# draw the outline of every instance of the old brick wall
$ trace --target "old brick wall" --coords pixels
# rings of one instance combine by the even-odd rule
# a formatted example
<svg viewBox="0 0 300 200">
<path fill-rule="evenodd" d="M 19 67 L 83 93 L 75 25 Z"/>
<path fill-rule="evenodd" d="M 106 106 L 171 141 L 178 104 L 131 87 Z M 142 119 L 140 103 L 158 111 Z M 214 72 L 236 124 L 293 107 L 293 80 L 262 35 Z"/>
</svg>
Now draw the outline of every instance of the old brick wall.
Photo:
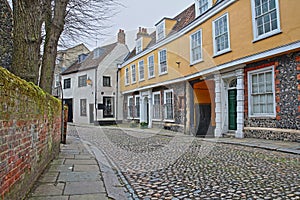
<svg viewBox="0 0 300 200">
<path fill-rule="evenodd" d="M 12 48 L 13 50 L 12 34 L 13 22 L 12 11 L 9 5 L 6 0 L 1 0 L 0 3 L 0 66 L 9 69 L 11 65 L 12 59 Z"/>
<path fill-rule="evenodd" d="M 281 140 L 300 141 L 300 136 L 299 132 L 300 128 L 300 52 L 295 52 L 255 63 L 247 65 L 245 68 L 245 137 L 250 137 Z M 269 66 L 274 66 L 275 74 L 274 72 L 275 86 L 276 116 L 273 118 L 270 117 L 262 118 L 248 117 L 248 87 L 247 72 L 253 70 L 264 68 Z M 259 129 L 251 130 L 246 127 L 261 127 L 264 129 L 258 130 Z"/>
<path fill-rule="evenodd" d="M 0 199 L 22 199 L 29 191 L 30 187 L 52 159 L 58 154 L 61 135 L 61 105 L 59 100 L 45 93 L 38 87 L 15 76 L 0 66 L 0 157 Z"/>
</svg>

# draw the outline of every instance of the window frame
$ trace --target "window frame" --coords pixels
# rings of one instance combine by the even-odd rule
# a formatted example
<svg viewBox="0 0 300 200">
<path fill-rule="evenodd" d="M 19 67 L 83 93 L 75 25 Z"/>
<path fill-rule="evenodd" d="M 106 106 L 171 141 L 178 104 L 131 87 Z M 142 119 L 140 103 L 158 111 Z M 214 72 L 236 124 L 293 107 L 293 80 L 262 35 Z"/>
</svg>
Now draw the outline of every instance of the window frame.
<svg viewBox="0 0 300 200">
<path fill-rule="evenodd" d="M 87 85 L 87 74 L 79 76 L 78 77 L 78 85 L 79 89 L 81 87 L 86 87 Z M 81 80 L 84 79 L 86 80 Z"/>
<path fill-rule="evenodd" d="M 203 6 L 200 7 L 200 0 L 197 0 L 196 5 L 195 3 L 196 7 L 196 16 L 199 16 L 204 13 L 212 7 L 212 0 L 207 0 L 208 8 L 205 10 L 201 12 L 201 10 L 200 10 Z"/>
<path fill-rule="evenodd" d="M 165 28 L 165 20 L 163 20 L 158 24 L 156 26 L 156 40 L 159 41 L 165 38 L 166 33 Z M 162 28 L 162 31 L 159 31 L 160 28 Z"/>
<path fill-rule="evenodd" d="M 85 117 L 87 116 L 87 99 L 80 99 L 80 116 Z"/>
<path fill-rule="evenodd" d="M 71 87 L 71 78 L 65 78 L 63 81 L 63 89 L 70 89 Z M 67 81 L 69 82 L 66 82 Z M 70 87 L 67 87 L 68 86 Z"/>
<path fill-rule="evenodd" d="M 143 38 L 142 37 L 136 40 L 136 54 L 137 54 L 143 51 Z"/>
<path fill-rule="evenodd" d="M 167 50 L 165 49 L 161 49 L 163 50 L 158 51 L 158 57 L 159 71 L 159 75 L 163 75 L 168 73 L 168 69 L 167 54 Z M 160 67 L 162 67 L 161 62 L 161 55 L 160 57 L 161 52 L 164 52 L 165 50 L 165 54 L 166 60 L 165 58 L 166 66 L 166 71 L 162 72 L 162 68 Z"/>
<path fill-rule="evenodd" d="M 248 110 L 248 114 L 250 118 L 259 117 L 272 117 L 272 118 L 276 117 L 276 100 L 275 85 L 274 70 L 274 66 L 269 66 L 271 67 L 268 67 L 256 70 L 249 71 L 247 75 L 248 81 L 248 105 L 249 109 Z M 254 114 L 253 111 L 253 104 L 252 85 L 252 76 L 255 75 L 263 73 L 268 73 L 266 72 L 271 72 L 272 74 L 272 86 L 273 102 L 272 100 L 273 106 L 273 113 L 260 113 Z M 263 95 L 262 93 L 261 95 Z M 266 95 L 266 92 L 265 93 Z"/>
<path fill-rule="evenodd" d="M 140 60 L 138 63 L 138 74 L 139 82 L 142 81 L 146 80 L 145 79 L 145 71 L 144 60 Z M 143 75 L 143 77 L 140 76 Z M 140 73 L 143 72 L 142 74 Z M 142 66 L 141 64 L 142 62 Z M 141 69 L 142 67 L 142 71 Z"/>
<path fill-rule="evenodd" d="M 158 92 L 153 92 L 152 95 L 153 102 L 152 101 L 153 113 L 152 120 L 155 121 L 161 121 L 162 117 L 161 112 L 162 107 L 161 102 L 161 96 L 162 96 L 160 91 L 156 91 Z M 159 95 L 159 105 L 158 103 L 159 107 L 159 118 L 155 118 L 154 115 L 155 111 L 154 113 L 154 105 L 155 105 L 157 104 L 153 104 L 155 103 L 155 99 L 154 97 L 155 95 Z"/>
<path fill-rule="evenodd" d="M 190 64 L 192 64 L 192 65 L 197 63 L 203 61 L 203 57 L 202 44 L 203 40 L 202 39 L 202 29 L 200 29 L 198 30 L 192 34 L 190 36 Z M 198 46 L 194 48 L 193 47 L 193 36 L 197 35 L 200 31 L 200 46 Z M 200 48 L 200 58 L 197 60 L 193 60 L 193 49 L 197 49 L 195 48 Z"/>
<path fill-rule="evenodd" d="M 229 23 L 230 23 L 229 19 L 229 15 L 230 14 L 226 13 L 222 15 L 214 20 L 213 20 L 212 24 L 213 28 L 213 40 L 214 56 L 216 56 L 221 55 L 231 51 L 230 38 L 230 28 Z M 219 51 L 217 51 L 217 47 L 216 36 L 216 22 L 220 20 L 225 17 L 226 17 L 227 23 L 227 29 L 228 43 L 228 47 L 225 49 L 223 49 Z"/>
<path fill-rule="evenodd" d="M 127 66 L 125 69 L 125 85 L 129 85 L 130 84 L 129 75 L 129 69 Z"/>
<path fill-rule="evenodd" d="M 103 87 L 111 87 L 112 86 L 111 83 L 111 77 L 109 76 L 103 76 Z M 110 80 L 108 82 L 110 83 L 107 85 L 105 80 Z"/>
<path fill-rule="evenodd" d="M 175 121 L 175 117 L 174 106 L 175 108 L 174 104 L 175 100 L 174 102 L 174 93 L 173 89 L 168 89 L 170 90 L 164 90 L 164 121 L 173 122 Z M 172 119 L 168 119 L 167 116 L 167 115 L 166 100 L 167 102 L 166 94 L 168 93 L 172 93 L 172 113 L 173 117 Z"/>
<path fill-rule="evenodd" d="M 132 84 L 135 83 L 136 83 L 136 77 L 137 79 L 136 74 L 136 64 L 132 64 L 131 67 L 131 80 Z M 133 69 L 134 66 L 134 71 Z"/>
<path fill-rule="evenodd" d="M 263 35 L 258 35 L 258 27 L 256 21 L 255 1 L 256 0 L 251 0 L 252 19 L 253 39 L 254 37 L 253 42 L 254 42 L 267 38 L 282 32 L 280 24 L 281 24 L 280 19 L 280 8 L 279 1 L 277 0 L 275 0 L 276 13 L 277 17 L 277 29 L 275 29 L 266 33 L 262 34 Z M 264 14 L 265 15 L 260 15 L 262 16 L 266 15 Z M 268 12 L 269 14 L 269 11 Z"/>
<path fill-rule="evenodd" d="M 155 76 L 155 67 L 154 54 L 153 54 L 147 57 L 149 58 L 147 58 L 148 64 L 148 79 L 156 77 Z M 150 61 L 149 61 L 152 56 L 153 60 L 153 74 L 151 77 L 150 68 Z"/>
</svg>

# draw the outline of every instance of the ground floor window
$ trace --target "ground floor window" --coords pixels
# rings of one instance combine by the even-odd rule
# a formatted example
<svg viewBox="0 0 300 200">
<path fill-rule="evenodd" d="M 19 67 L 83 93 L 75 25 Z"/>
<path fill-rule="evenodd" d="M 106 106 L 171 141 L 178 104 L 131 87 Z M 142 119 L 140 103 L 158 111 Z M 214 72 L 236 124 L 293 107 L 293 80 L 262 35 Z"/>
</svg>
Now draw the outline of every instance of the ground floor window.
<svg viewBox="0 0 300 200">
<path fill-rule="evenodd" d="M 80 116 L 87 116 L 87 100 L 85 99 L 80 99 Z"/>
<path fill-rule="evenodd" d="M 140 96 L 135 96 L 135 113 L 134 114 L 135 118 L 140 118 Z"/>
<path fill-rule="evenodd" d="M 249 115 L 252 116 L 268 116 L 273 117 L 275 114 L 275 103 L 274 80 L 274 71 L 273 67 L 269 67 L 262 69 L 248 72 L 248 80 L 249 88 L 248 86 L 249 98 Z"/>
<path fill-rule="evenodd" d="M 153 95 L 153 119 L 161 119 L 161 97 L 160 92 L 154 92 Z"/>
<path fill-rule="evenodd" d="M 103 115 L 104 119 L 106 116 L 106 118 L 109 117 L 114 117 L 114 98 L 112 97 L 103 97 L 103 102 L 104 106 Z"/>
<path fill-rule="evenodd" d="M 173 90 L 167 90 L 165 91 L 164 92 L 164 119 L 167 120 L 174 120 L 174 103 Z"/>
</svg>

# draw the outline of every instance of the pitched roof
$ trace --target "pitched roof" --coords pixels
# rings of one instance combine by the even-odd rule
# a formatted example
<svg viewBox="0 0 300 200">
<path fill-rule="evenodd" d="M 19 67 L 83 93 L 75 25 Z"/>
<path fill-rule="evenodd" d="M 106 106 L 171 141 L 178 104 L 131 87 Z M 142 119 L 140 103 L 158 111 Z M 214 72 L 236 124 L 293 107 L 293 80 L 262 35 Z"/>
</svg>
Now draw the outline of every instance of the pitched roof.
<svg viewBox="0 0 300 200">
<path fill-rule="evenodd" d="M 63 72 L 62 75 L 64 75 L 79 72 L 77 71 L 82 71 L 95 68 L 99 65 L 108 54 L 110 54 L 117 45 L 119 43 L 114 43 L 105 46 L 99 47 L 93 50 L 87 57 L 83 62 L 79 63 L 78 60 Z M 93 55 L 97 54 L 97 56 L 96 57 Z"/>
<path fill-rule="evenodd" d="M 192 22 L 195 18 L 195 4 L 192 4 L 191 6 L 187 8 L 182 12 L 173 18 L 167 18 L 169 19 L 176 20 L 176 23 L 170 32 L 166 37 L 166 38 L 175 33 L 179 31 L 185 27 Z M 156 31 L 155 31 L 150 34 L 151 40 L 151 41 L 145 49 L 146 49 L 156 44 Z M 125 61 L 130 59 L 134 57 L 136 54 L 136 49 L 134 48 L 129 54 L 125 60 Z"/>
</svg>

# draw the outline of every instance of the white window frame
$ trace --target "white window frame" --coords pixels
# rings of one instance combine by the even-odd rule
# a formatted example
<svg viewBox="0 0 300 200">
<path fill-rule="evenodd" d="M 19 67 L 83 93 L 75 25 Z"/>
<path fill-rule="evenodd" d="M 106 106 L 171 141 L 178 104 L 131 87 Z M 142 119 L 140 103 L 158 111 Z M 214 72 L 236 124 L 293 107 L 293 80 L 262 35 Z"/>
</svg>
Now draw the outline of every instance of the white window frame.
<svg viewBox="0 0 300 200">
<path fill-rule="evenodd" d="M 214 52 L 214 56 L 217 56 L 228 52 L 231 51 L 230 42 L 230 35 L 229 22 L 230 24 L 229 19 L 229 15 L 230 14 L 226 13 L 216 19 L 212 22 L 213 26 L 213 40 Z M 217 51 L 217 47 L 215 31 L 216 29 L 215 23 L 225 17 L 226 17 L 227 21 L 227 26 L 228 42 L 228 47 L 225 49 L 223 49 L 219 51 Z"/>
<path fill-rule="evenodd" d="M 256 0 L 251 0 L 252 15 L 252 19 L 253 35 L 253 42 L 255 42 L 272 36 L 276 34 L 281 33 L 280 21 L 280 17 L 279 4 L 278 0 L 275 0 L 276 13 L 277 17 L 277 29 L 275 29 L 266 33 L 262 34 L 263 35 L 258 35 L 257 25 L 256 20 L 255 1 Z"/>
<path fill-rule="evenodd" d="M 195 3 L 196 7 L 196 15 L 197 17 L 205 12 L 212 7 L 212 0 L 207 0 L 208 6 L 208 8 L 202 12 L 201 11 L 200 9 L 204 6 L 200 7 L 200 0 L 197 0 L 196 5 Z"/>
<path fill-rule="evenodd" d="M 129 85 L 129 81 L 130 83 L 129 78 L 129 68 L 127 68 L 129 67 L 125 68 L 125 85 Z"/>
<path fill-rule="evenodd" d="M 145 71 L 144 60 L 140 60 L 138 63 L 138 71 L 139 81 L 144 81 L 145 79 Z M 141 77 L 142 74 L 140 73 L 143 72 L 143 77 Z"/>
<path fill-rule="evenodd" d="M 192 34 L 190 36 L 190 64 L 193 64 L 203 61 L 202 45 L 202 29 L 200 29 L 198 30 Z M 197 46 L 193 48 L 193 37 L 199 33 L 200 31 L 200 46 Z M 200 58 L 196 60 L 193 60 L 193 49 L 197 49 L 195 48 L 200 48 Z"/>
<path fill-rule="evenodd" d="M 268 67 L 261 69 L 250 71 L 248 73 L 248 108 L 248 113 L 249 117 L 276 117 L 276 99 L 275 101 L 276 96 L 275 89 L 274 70 L 274 66 L 270 66 L 272 67 Z M 252 96 L 252 75 L 256 74 L 269 72 L 270 70 L 272 73 L 272 84 L 273 102 L 273 113 L 264 113 L 252 114 L 253 107 L 252 104 L 253 99 Z"/>
<path fill-rule="evenodd" d="M 152 93 L 153 105 L 152 103 L 153 107 L 155 105 L 154 102 L 155 99 L 154 98 L 155 95 L 159 95 L 159 101 L 160 99 L 159 103 L 160 101 L 159 105 L 160 107 L 159 112 L 160 110 L 159 114 L 159 118 L 154 118 L 154 109 L 153 112 L 153 117 L 152 115 L 153 119 L 151 120 L 156 121 L 161 121 L 161 116 L 162 118 L 161 113 L 162 106 L 161 103 L 161 92 L 159 91 L 155 92 Z"/>
<path fill-rule="evenodd" d="M 127 109 L 128 109 L 127 114 L 127 119 L 130 119 L 134 118 L 134 113 L 132 116 L 131 114 L 133 113 L 130 113 L 130 99 L 132 99 L 133 101 L 133 106 L 135 105 L 135 101 L 134 101 L 133 96 L 128 96 Z M 132 106 L 132 108 L 133 110 L 134 108 Z"/>
<path fill-rule="evenodd" d="M 136 40 L 136 54 L 140 53 L 141 51 L 142 53 L 143 48 L 143 44 L 142 46 L 143 42 L 143 38 L 140 38 Z"/>
<path fill-rule="evenodd" d="M 161 40 L 165 38 L 165 33 L 166 35 L 165 30 L 165 20 L 162 21 L 158 24 L 156 26 L 156 39 L 157 41 Z M 160 30 L 161 27 L 162 29 L 162 31 L 158 31 Z"/>
<path fill-rule="evenodd" d="M 168 73 L 168 64 L 167 60 L 168 62 L 167 57 L 167 50 L 165 49 L 163 49 L 158 52 L 158 57 L 159 71 L 159 75 L 163 75 Z M 161 63 L 161 55 L 160 57 L 161 52 L 162 52 L 165 51 L 166 53 L 166 57 L 165 55 L 166 59 L 166 71 L 162 72 L 162 69 L 161 66 L 162 68 Z"/>
<path fill-rule="evenodd" d="M 148 79 L 155 77 L 155 68 L 154 55 L 153 54 L 149 56 L 147 60 L 148 62 Z M 151 56 L 153 59 L 153 74 L 151 77 L 150 68 L 150 60 Z"/>
<path fill-rule="evenodd" d="M 131 80 L 132 84 L 135 83 L 136 83 L 136 77 L 137 79 L 136 74 L 136 66 L 137 65 L 133 64 L 131 66 Z"/>
<path fill-rule="evenodd" d="M 173 89 L 168 89 L 170 90 L 165 90 L 164 93 L 164 112 L 163 110 L 164 116 L 164 121 L 172 122 L 176 121 L 174 119 L 175 115 L 174 117 L 175 114 L 174 109 L 174 93 Z M 172 92 L 172 106 L 173 110 L 172 108 L 173 115 L 173 119 L 167 119 L 167 115 L 166 102 L 166 94 L 169 93 Z"/>
<path fill-rule="evenodd" d="M 136 115 L 137 113 L 137 109 L 136 108 L 138 103 L 139 105 L 139 115 L 141 115 L 141 109 L 140 111 L 141 107 L 140 100 L 141 99 L 140 95 L 136 95 L 134 101 L 135 99 L 134 104 L 135 107 L 134 108 L 136 112 L 134 114 Z M 140 119 L 140 116 L 136 116 L 135 115 L 135 119 Z M 139 98 L 139 99 L 137 102 L 137 98 Z"/>
</svg>

